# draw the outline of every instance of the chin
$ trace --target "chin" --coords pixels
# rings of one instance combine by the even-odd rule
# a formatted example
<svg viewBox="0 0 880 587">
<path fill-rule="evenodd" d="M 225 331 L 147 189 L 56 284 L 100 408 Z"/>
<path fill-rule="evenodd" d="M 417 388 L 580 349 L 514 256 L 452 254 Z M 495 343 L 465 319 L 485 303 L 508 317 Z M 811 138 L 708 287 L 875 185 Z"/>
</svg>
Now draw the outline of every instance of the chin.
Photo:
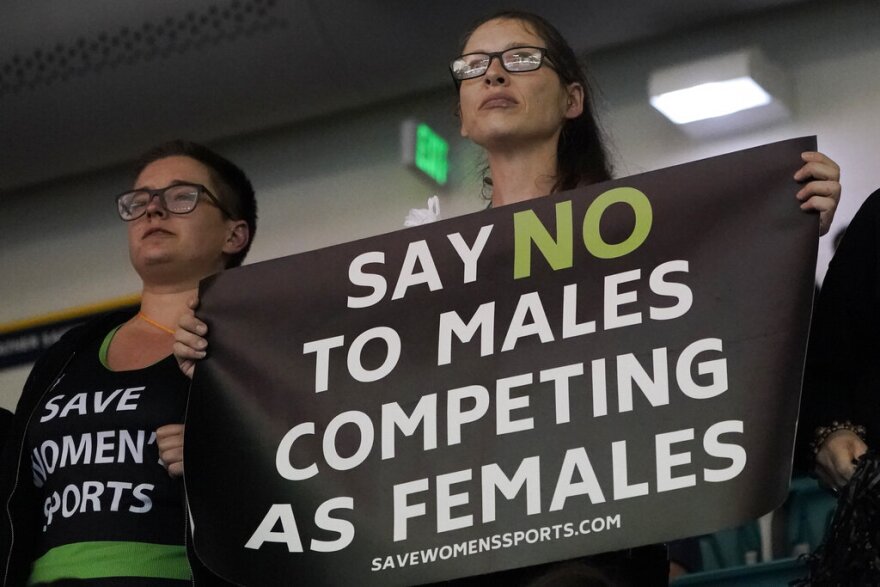
<svg viewBox="0 0 880 587">
<path fill-rule="evenodd" d="M 474 132 L 469 135 L 470 140 L 476 144 L 486 149 L 490 149 L 495 146 L 503 147 L 504 145 L 509 144 L 511 140 L 517 136 L 516 130 L 509 125 L 493 125 L 490 127 L 484 127 Z"/>
<path fill-rule="evenodd" d="M 155 254 L 145 256 L 141 261 L 142 265 L 147 267 L 163 265 L 168 263 L 172 261 L 172 257 L 167 254 Z"/>
</svg>

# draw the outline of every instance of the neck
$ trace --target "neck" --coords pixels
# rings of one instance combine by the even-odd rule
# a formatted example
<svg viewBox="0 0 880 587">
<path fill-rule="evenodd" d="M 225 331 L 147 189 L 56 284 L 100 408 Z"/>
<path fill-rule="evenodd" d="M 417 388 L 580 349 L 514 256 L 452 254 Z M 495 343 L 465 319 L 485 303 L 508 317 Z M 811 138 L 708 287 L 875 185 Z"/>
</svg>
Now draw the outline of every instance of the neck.
<svg viewBox="0 0 880 587">
<path fill-rule="evenodd" d="M 180 316 L 188 310 L 188 302 L 199 294 L 196 286 L 188 289 L 168 290 L 158 289 L 145 286 L 142 292 L 141 303 L 141 312 L 154 321 L 173 330 L 176 329 Z"/>
<path fill-rule="evenodd" d="M 550 194 L 556 181 L 556 140 L 542 143 L 531 148 L 522 148 L 506 151 L 488 151 L 488 160 L 493 184 L 492 189 L 492 206 L 496 207 L 532 199 Z"/>
<path fill-rule="evenodd" d="M 224 270 L 226 260 L 224 256 L 218 255 L 214 258 L 176 259 L 171 258 L 157 259 L 138 261 L 135 265 L 135 269 L 141 279 L 144 292 L 166 294 L 197 289 L 201 279 Z"/>
</svg>

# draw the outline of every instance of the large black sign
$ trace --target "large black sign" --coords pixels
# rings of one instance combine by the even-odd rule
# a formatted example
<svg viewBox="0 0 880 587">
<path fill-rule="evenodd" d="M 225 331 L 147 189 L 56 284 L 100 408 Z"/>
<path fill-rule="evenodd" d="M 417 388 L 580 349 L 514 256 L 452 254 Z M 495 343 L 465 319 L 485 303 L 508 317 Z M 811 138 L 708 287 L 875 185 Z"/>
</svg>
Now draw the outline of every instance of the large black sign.
<svg viewBox="0 0 880 587">
<path fill-rule="evenodd" d="M 210 356 L 197 367 L 186 427 L 186 483 L 195 524 L 195 550 L 211 569 L 241 584 L 406 585 L 480 574 L 708 532 L 758 516 L 777 506 L 786 495 L 813 287 L 818 230 L 817 217 L 799 211 L 792 176 L 815 139 L 799 139 L 761 147 L 226 272 L 203 284 L 201 314 L 210 325 Z"/>
</svg>

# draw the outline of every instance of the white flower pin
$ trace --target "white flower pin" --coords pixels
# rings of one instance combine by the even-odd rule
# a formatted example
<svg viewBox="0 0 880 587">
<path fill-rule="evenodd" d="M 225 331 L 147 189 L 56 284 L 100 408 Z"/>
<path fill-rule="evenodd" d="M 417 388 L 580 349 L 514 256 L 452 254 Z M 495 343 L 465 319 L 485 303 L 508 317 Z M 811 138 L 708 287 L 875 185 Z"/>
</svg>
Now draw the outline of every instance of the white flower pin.
<svg viewBox="0 0 880 587">
<path fill-rule="evenodd" d="M 440 220 L 439 201 L 439 197 L 435 195 L 427 200 L 427 208 L 410 209 L 404 221 L 404 227 L 410 227 L 417 226 L 434 222 Z"/>
</svg>

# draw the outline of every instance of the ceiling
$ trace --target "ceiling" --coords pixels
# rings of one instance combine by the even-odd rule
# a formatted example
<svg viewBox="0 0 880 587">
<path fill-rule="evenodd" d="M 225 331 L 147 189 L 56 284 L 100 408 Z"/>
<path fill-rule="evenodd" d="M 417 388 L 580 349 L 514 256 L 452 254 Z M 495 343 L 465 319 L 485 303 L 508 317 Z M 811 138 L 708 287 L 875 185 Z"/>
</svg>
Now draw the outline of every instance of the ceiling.
<svg viewBox="0 0 880 587">
<path fill-rule="evenodd" d="M 299 121 L 423 91 L 448 83 L 446 64 L 464 33 L 475 20 L 511 5 L 491 0 L 186 0 L 80 0 L 74 3 L 48 0 L 4 0 L 0 28 L 0 193 L 123 161 L 154 143 L 179 136 L 208 141 Z M 534 0 L 517 2 L 515 7 L 538 12 L 555 23 L 579 52 L 590 52 L 803 1 L 799 0 Z"/>
</svg>

